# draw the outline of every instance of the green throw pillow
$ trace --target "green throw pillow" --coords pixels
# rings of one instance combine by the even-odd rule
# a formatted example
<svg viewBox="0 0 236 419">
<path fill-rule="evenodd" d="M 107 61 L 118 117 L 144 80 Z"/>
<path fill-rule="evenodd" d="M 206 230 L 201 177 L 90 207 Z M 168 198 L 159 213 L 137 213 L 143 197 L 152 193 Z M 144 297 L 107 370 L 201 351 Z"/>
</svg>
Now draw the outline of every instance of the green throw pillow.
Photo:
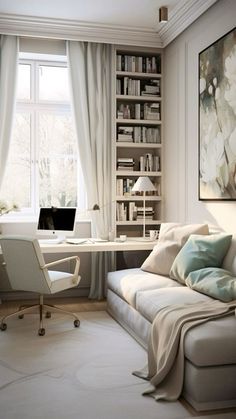
<svg viewBox="0 0 236 419">
<path fill-rule="evenodd" d="M 219 268 L 206 268 L 190 272 L 186 280 L 186 285 L 187 285 L 194 290 L 224 302 L 228 302 L 236 299 L 236 278 L 229 271 Z"/>
<path fill-rule="evenodd" d="M 185 284 L 185 281 L 189 273 L 196 270 L 207 267 L 220 267 L 231 243 L 232 235 L 224 234 L 213 234 L 208 236 L 196 235 L 191 235 L 183 247 L 178 254 L 174 261 L 170 271 L 170 277 L 176 280 L 181 283 Z"/>
</svg>

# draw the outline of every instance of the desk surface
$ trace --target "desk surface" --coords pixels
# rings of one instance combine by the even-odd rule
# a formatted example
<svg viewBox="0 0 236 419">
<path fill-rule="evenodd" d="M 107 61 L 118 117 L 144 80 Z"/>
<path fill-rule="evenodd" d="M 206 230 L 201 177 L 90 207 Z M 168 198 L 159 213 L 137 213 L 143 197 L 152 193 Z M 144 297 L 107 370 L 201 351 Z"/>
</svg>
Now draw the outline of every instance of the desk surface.
<svg viewBox="0 0 236 419">
<path fill-rule="evenodd" d="M 120 242 L 116 241 L 112 242 L 108 241 L 109 242 L 97 242 L 93 243 L 89 242 L 90 241 L 80 244 L 71 244 L 67 243 L 55 244 L 40 244 L 41 249 L 43 253 L 74 253 L 89 252 L 120 251 L 129 251 L 152 250 L 155 245 L 156 245 L 157 241 L 143 241 L 137 238 L 138 239 L 131 239 L 124 242 Z"/>
</svg>

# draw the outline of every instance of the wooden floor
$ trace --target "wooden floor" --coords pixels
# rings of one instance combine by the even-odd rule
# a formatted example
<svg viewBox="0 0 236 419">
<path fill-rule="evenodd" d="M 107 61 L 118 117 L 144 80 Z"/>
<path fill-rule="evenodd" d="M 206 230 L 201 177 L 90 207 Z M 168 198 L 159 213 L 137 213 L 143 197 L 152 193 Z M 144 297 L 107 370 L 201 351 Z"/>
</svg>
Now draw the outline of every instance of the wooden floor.
<svg viewBox="0 0 236 419">
<path fill-rule="evenodd" d="M 94 300 L 89 299 L 85 297 L 71 297 L 69 298 L 51 298 L 49 299 L 45 298 L 44 302 L 52 305 L 55 305 L 62 309 L 74 312 L 95 311 L 106 310 L 106 301 L 104 300 L 100 301 Z M 38 304 L 38 300 L 18 300 L 16 301 L 3 301 L 0 305 L 0 316 L 7 315 L 18 310 L 19 306 Z"/>
</svg>

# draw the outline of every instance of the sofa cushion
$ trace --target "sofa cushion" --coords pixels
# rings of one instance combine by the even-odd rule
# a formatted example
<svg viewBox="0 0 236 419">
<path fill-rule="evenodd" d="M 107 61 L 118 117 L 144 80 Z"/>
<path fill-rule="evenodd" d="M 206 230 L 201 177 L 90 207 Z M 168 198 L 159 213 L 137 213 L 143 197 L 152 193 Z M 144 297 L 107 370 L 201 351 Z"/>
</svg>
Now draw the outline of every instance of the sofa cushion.
<svg viewBox="0 0 236 419">
<path fill-rule="evenodd" d="M 228 302 L 236 299 L 236 278 L 229 271 L 219 268 L 205 268 L 191 272 L 190 272 L 186 280 L 186 285 L 190 287 L 190 288 L 224 302 Z"/>
<path fill-rule="evenodd" d="M 213 235 L 204 236 L 200 235 L 191 235 L 185 244 L 176 257 L 171 268 L 170 273 L 170 277 L 184 284 L 187 277 L 190 272 L 207 267 L 220 267 L 227 252 L 229 248 L 232 239 L 232 235 L 224 234 L 215 234 Z"/>
<path fill-rule="evenodd" d="M 202 301 L 213 300 L 207 296 L 197 292 L 185 286 L 179 286 L 181 287 L 162 288 L 157 290 L 141 291 L 137 292 L 136 303 L 136 307 L 139 312 L 147 319 L 152 323 L 158 311 L 165 307 L 172 305 L 181 304 L 191 304 L 196 303 Z"/>
<path fill-rule="evenodd" d="M 204 366 L 225 365 L 236 364 L 236 319 L 235 315 L 226 316 L 226 317 L 213 320 L 211 320 L 203 324 L 197 326 L 189 330 L 185 338 L 185 357 L 191 361 L 194 365 L 203 367 Z"/>
<path fill-rule="evenodd" d="M 161 225 L 158 243 L 142 265 L 141 269 L 148 272 L 155 273 L 163 275 L 168 275 L 171 267 L 178 253 L 187 240 L 191 234 L 209 234 L 208 225 L 200 224 L 191 224 L 167 223 L 160 224 Z"/>
<path fill-rule="evenodd" d="M 141 291 L 155 289 L 180 286 L 177 282 L 169 278 L 150 273 L 145 272 L 138 268 L 129 269 L 112 272 L 108 272 L 107 282 L 107 286 L 114 292 L 127 302 L 134 307 L 136 307 L 136 295 L 138 291 Z"/>
</svg>

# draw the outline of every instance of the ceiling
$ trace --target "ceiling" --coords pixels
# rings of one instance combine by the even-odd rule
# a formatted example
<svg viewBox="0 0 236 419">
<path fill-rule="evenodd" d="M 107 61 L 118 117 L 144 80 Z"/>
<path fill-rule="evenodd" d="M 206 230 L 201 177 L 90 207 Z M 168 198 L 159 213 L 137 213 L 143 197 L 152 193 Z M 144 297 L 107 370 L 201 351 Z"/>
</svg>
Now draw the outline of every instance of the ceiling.
<svg viewBox="0 0 236 419">
<path fill-rule="evenodd" d="M 0 0 L 0 33 L 7 33 L 32 36 L 42 36 L 63 38 L 67 35 L 69 39 L 79 39 L 105 42 L 164 47 L 170 42 L 203 13 L 218 0 L 120 0 L 116 1 L 106 0 L 42 0 L 38 1 L 26 0 Z M 158 20 L 159 8 L 162 6 L 168 7 L 169 22 L 160 24 Z"/>
</svg>

